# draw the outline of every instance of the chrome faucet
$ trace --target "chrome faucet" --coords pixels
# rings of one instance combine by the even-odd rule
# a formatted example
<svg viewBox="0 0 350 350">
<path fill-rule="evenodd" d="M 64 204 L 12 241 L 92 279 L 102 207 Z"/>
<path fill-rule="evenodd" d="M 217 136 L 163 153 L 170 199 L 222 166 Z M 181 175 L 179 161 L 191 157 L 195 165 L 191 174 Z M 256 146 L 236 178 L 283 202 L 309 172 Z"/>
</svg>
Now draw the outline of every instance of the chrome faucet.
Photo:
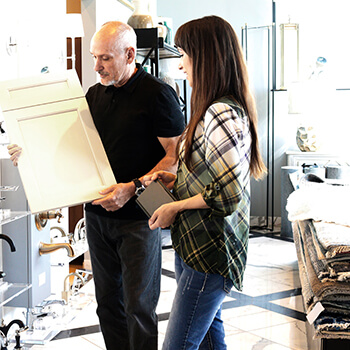
<svg viewBox="0 0 350 350">
<path fill-rule="evenodd" d="M 47 306 L 55 304 L 66 305 L 66 304 L 65 300 L 61 299 L 49 299 L 51 300 L 46 300 L 42 301 L 39 305 L 36 306 L 39 307 L 42 309 L 43 309 Z"/>
<path fill-rule="evenodd" d="M 15 246 L 12 240 L 9 236 L 4 234 L 0 234 L 0 239 L 2 239 L 6 241 L 10 246 L 11 252 L 15 252 L 16 250 Z"/>
<path fill-rule="evenodd" d="M 76 239 L 78 240 L 87 238 L 86 237 L 85 222 L 85 218 L 81 218 L 77 223 L 74 229 L 74 236 L 79 238 Z"/>
<path fill-rule="evenodd" d="M 51 300 L 45 300 L 33 308 L 27 310 L 27 321 L 30 330 L 34 330 L 34 322 L 38 319 L 43 318 L 47 316 L 53 316 L 53 317 L 57 316 L 55 312 L 52 312 L 48 307 L 48 310 L 46 310 L 47 307 L 52 305 L 55 304 L 62 305 L 62 307 L 66 304 L 65 300 L 61 299 L 53 299 Z"/>
<path fill-rule="evenodd" d="M 39 253 L 40 255 L 47 254 L 51 253 L 57 250 L 62 248 L 66 249 L 69 257 L 74 257 L 75 254 L 72 246 L 68 243 L 52 243 L 52 244 L 40 242 L 39 245 Z"/>
</svg>

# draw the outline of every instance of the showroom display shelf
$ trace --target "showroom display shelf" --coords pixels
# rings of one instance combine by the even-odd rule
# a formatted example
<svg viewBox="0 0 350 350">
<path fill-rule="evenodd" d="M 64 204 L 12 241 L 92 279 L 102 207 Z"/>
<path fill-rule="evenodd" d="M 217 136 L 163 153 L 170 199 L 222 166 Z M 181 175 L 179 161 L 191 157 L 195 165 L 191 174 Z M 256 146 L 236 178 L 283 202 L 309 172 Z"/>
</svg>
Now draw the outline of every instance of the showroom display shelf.
<svg viewBox="0 0 350 350">
<path fill-rule="evenodd" d="M 10 283 L 6 282 L 2 282 L 0 285 L 0 307 L 2 307 L 13 299 L 21 294 L 31 288 L 31 284 Z"/>
</svg>

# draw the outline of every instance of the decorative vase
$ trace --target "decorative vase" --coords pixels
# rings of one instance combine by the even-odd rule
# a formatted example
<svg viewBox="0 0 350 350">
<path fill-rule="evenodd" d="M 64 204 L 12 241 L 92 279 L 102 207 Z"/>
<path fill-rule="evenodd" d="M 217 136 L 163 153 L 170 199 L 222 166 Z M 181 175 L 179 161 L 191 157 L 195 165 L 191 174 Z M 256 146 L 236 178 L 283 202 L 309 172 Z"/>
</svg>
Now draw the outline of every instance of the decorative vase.
<svg viewBox="0 0 350 350">
<path fill-rule="evenodd" d="M 150 28 L 154 27 L 154 20 L 150 10 L 150 1 L 148 0 L 133 0 L 133 2 L 135 9 L 130 18 L 129 18 L 127 23 L 132 27 L 135 28 Z"/>
<path fill-rule="evenodd" d="M 297 128 L 296 141 L 299 148 L 302 152 L 314 152 L 318 150 L 320 146 L 317 137 L 314 127 L 310 126 L 300 126 Z"/>
</svg>

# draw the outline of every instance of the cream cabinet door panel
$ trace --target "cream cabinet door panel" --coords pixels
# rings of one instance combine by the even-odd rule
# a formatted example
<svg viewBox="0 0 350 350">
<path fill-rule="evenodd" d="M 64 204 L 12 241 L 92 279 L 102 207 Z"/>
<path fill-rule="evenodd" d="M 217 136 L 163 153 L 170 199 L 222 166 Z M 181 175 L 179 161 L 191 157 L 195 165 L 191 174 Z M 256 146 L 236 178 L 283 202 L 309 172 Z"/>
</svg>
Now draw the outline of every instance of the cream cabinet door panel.
<svg viewBox="0 0 350 350">
<path fill-rule="evenodd" d="M 3 113 L 11 143 L 19 144 L 23 149 L 18 165 L 22 181 L 32 213 L 35 213 L 88 202 L 101 197 L 97 191 L 116 183 L 101 141 L 95 128 L 85 97 L 9 111 Z"/>
<path fill-rule="evenodd" d="M 71 70 L 67 70 L 64 74 L 43 74 L 33 77 L 29 77 L 13 80 L 0 82 L 0 105 L 3 112 L 27 107 L 65 100 L 76 98 L 85 96 L 75 71 Z"/>
</svg>

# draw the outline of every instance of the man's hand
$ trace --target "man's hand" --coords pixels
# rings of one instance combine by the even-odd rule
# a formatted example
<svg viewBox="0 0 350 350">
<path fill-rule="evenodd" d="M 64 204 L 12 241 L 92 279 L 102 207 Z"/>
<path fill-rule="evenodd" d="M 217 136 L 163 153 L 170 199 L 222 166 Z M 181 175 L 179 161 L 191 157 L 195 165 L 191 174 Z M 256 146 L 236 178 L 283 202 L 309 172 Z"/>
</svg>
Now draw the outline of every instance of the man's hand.
<svg viewBox="0 0 350 350">
<path fill-rule="evenodd" d="M 18 160 L 22 152 L 22 148 L 20 147 L 16 144 L 11 144 L 7 146 L 8 152 L 10 156 L 10 160 L 12 161 L 14 166 L 17 166 L 18 164 Z"/>
<path fill-rule="evenodd" d="M 113 185 L 99 192 L 101 195 L 105 196 L 92 202 L 93 205 L 101 205 L 105 210 L 110 211 L 115 211 L 123 207 L 125 203 L 129 201 L 131 197 L 133 197 L 135 193 L 135 186 L 133 182 L 128 183 L 121 183 Z"/>
</svg>

